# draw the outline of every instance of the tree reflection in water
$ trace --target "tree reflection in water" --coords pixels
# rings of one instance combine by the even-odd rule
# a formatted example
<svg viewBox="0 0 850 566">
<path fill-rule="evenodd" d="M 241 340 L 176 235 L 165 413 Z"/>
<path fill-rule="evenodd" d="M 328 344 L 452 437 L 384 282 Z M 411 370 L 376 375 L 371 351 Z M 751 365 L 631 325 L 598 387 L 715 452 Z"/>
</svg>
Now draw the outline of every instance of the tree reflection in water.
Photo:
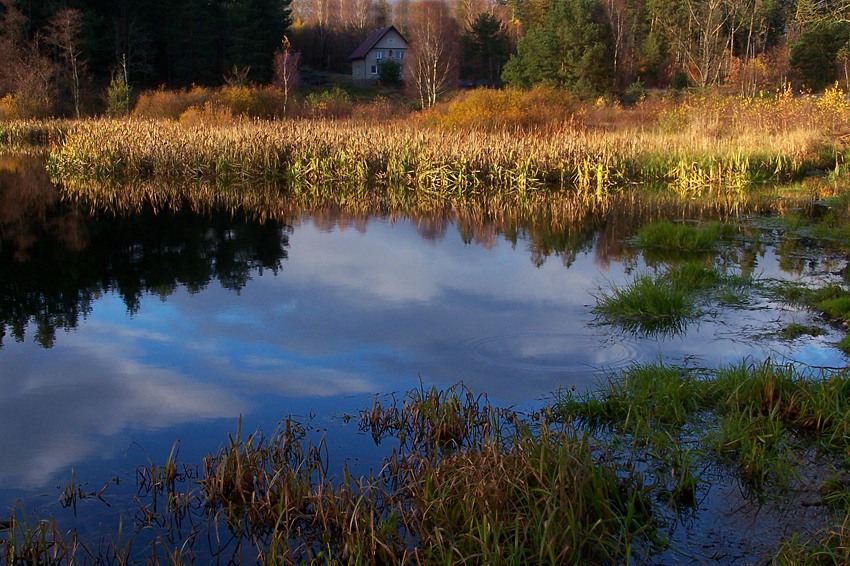
<svg viewBox="0 0 850 566">
<path fill-rule="evenodd" d="M 182 286 L 194 293 L 216 280 L 225 288 L 239 292 L 255 270 L 279 270 L 286 257 L 292 228 L 307 219 L 325 231 L 351 228 L 365 233 L 370 217 L 414 219 L 424 240 L 442 239 L 449 224 L 456 224 L 463 240 L 489 249 L 501 236 L 515 246 L 524 241 L 533 265 L 540 268 L 554 255 L 568 268 L 581 253 L 595 253 L 594 263 L 604 271 L 611 262 L 622 262 L 628 267 L 638 264 L 639 251 L 626 243 L 642 224 L 660 219 L 725 218 L 737 212 L 773 212 L 784 201 L 716 202 L 685 200 L 637 190 L 595 200 L 568 193 L 544 193 L 519 203 L 499 196 L 482 202 L 472 199 L 462 207 L 425 201 L 399 209 L 381 201 L 315 201 L 300 193 L 273 186 L 157 185 L 152 181 L 109 184 L 71 179 L 60 189 L 50 182 L 42 157 L 0 155 L 0 348 L 7 329 L 15 340 L 23 340 L 29 324 L 35 327 L 35 340 L 45 348 L 54 344 L 56 329 L 72 329 L 91 309 L 92 301 L 107 292 L 119 293 L 131 314 L 138 312 L 142 295 L 149 292 L 165 298 Z M 727 251 L 750 261 L 742 270 L 754 268 L 760 250 L 745 242 L 741 249 Z"/>
<path fill-rule="evenodd" d="M 182 285 L 191 292 L 200 290 L 216 280 L 225 288 L 239 292 L 257 269 L 278 272 L 287 256 L 289 226 L 278 220 L 259 221 L 246 218 L 244 214 L 216 211 L 198 215 L 186 205 L 155 211 L 149 203 L 132 213 L 83 213 L 75 206 L 61 202 L 59 190 L 50 183 L 41 161 L 35 158 L 4 157 L 0 162 L 0 333 L 0 346 L 7 331 L 16 340 L 22 341 L 29 326 L 34 325 L 36 342 L 47 348 L 53 345 L 57 329 L 72 330 L 91 309 L 92 302 L 104 293 L 113 292 L 120 295 L 131 314 L 138 311 L 143 293 L 153 293 L 165 298 Z"/>
</svg>

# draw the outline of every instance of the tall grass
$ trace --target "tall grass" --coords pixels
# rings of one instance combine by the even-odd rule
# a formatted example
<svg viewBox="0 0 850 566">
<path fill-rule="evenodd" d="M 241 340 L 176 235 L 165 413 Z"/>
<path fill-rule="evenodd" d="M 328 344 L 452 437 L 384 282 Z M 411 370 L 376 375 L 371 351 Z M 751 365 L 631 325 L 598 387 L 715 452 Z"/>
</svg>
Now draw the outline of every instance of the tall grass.
<svg viewBox="0 0 850 566">
<path fill-rule="evenodd" d="M 261 123 L 239 122 L 216 127 L 195 119 L 192 127 L 158 121 L 94 121 L 77 124 L 52 156 L 52 167 L 62 179 L 93 176 L 101 179 L 154 178 L 163 180 L 212 179 L 229 182 L 284 181 L 295 191 L 324 191 L 339 184 L 361 190 L 376 186 L 389 190 L 414 190 L 419 198 L 471 197 L 495 193 L 527 197 L 541 191 L 572 191 L 599 198 L 635 183 L 656 182 L 670 185 L 680 196 L 740 200 L 754 185 L 799 177 L 814 167 L 835 168 L 835 149 L 823 136 L 824 120 L 812 118 L 800 124 L 787 122 L 781 127 L 738 120 L 739 129 L 722 136 L 689 133 L 667 128 L 657 115 L 653 122 L 633 127 L 625 117 L 623 126 L 609 129 L 588 127 L 577 119 L 558 122 L 555 126 L 514 131 L 508 127 L 489 125 L 446 128 L 428 125 L 428 119 L 367 124 L 357 120 L 303 120 Z M 764 111 L 775 112 L 794 102 L 765 102 Z M 478 96 L 516 96 L 511 92 Z M 678 120 L 692 120 L 690 112 Z"/>
<path fill-rule="evenodd" d="M 729 235 L 735 229 L 729 225 L 716 222 L 712 222 L 701 225 L 695 226 L 667 221 L 654 222 L 640 228 L 635 238 L 635 244 L 642 248 L 659 249 L 683 253 L 689 253 L 709 251 L 716 249 L 718 242 L 725 236 Z"/>
<path fill-rule="evenodd" d="M 6 121 L 0 120 L 0 147 L 15 151 L 19 151 L 31 148 L 42 148 L 61 144 L 65 134 L 71 122 L 63 120 L 24 120 Z"/>
</svg>

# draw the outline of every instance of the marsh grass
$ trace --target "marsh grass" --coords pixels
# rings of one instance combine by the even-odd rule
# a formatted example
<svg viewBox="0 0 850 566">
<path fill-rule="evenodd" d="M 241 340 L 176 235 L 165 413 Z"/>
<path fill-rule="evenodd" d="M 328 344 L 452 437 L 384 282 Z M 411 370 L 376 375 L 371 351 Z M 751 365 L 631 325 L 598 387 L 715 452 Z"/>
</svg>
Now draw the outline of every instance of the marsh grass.
<svg viewBox="0 0 850 566">
<path fill-rule="evenodd" d="M 262 564 L 299 563 L 613 563 L 648 562 L 670 542 L 663 532 L 684 515 L 695 513 L 711 482 L 705 469 L 718 466 L 737 478 L 754 507 L 767 492 L 780 499 L 795 478 L 794 466 L 810 465 L 822 503 L 840 511 L 847 503 L 841 496 L 846 476 L 835 464 L 847 449 L 850 382 L 844 372 L 814 378 L 766 361 L 708 371 L 661 364 L 643 364 L 610 376 L 594 394 L 565 392 L 543 411 L 528 416 L 495 407 L 460 384 L 443 391 L 421 386 L 402 397 L 377 397 L 372 407 L 362 412 L 358 425 L 378 443 L 387 443 L 391 453 L 370 475 L 354 477 L 344 466 L 339 476 L 328 474 L 329 451 L 321 438 L 313 442 L 309 427 L 289 417 L 268 437 L 260 431 L 245 435 L 240 422 L 223 447 L 197 467 L 179 462 L 177 444 L 164 464 L 148 463 L 137 472 L 139 510 L 131 517 L 132 529 L 119 524 L 116 543 L 106 539 L 88 547 L 75 532 L 62 532 L 54 521 L 28 517 L 20 507 L 0 529 L 0 552 L 7 563 L 125 563 L 136 560 L 190 563 L 214 556 L 220 560 L 255 560 Z M 809 544 L 793 538 L 779 551 L 777 561 L 823 549 L 842 557 L 847 529 L 842 527 Z"/>
<path fill-rule="evenodd" d="M 423 510 L 422 523 L 426 546 L 422 555 L 428 563 L 450 563 L 461 561 L 484 563 L 525 563 L 628 562 L 640 554 L 632 548 L 636 541 L 654 542 L 658 539 L 650 501 L 641 480 L 622 468 L 603 463 L 594 455 L 588 439 L 573 431 L 544 427 L 535 433 L 524 429 L 506 450 L 490 443 L 475 451 L 454 454 L 433 468 L 425 462 L 427 483 L 415 495 Z"/>
<path fill-rule="evenodd" d="M 721 434 L 728 442 L 712 442 L 720 453 L 746 436 L 772 442 L 793 436 L 809 435 L 824 449 L 840 452 L 847 448 L 850 428 L 850 380 L 842 373 L 806 376 L 791 366 L 780 366 L 768 360 L 760 363 L 753 362 L 721 368 L 706 376 L 692 370 L 661 364 L 637 365 L 622 374 L 609 378 L 597 393 L 580 396 L 566 395 L 556 405 L 563 415 L 570 415 L 593 427 L 599 427 L 603 424 L 614 424 L 637 436 L 651 436 L 659 426 L 673 425 L 680 428 L 690 419 L 705 412 L 713 412 L 739 423 L 729 422 L 728 431 Z M 768 432 L 750 434 L 755 426 Z"/>
<path fill-rule="evenodd" d="M 294 192 L 328 193 L 342 185 L 357 195 L 369 189 L 393 193 L 393 198 L 473 199 L 490 194 L 515 197 L 521 202 L 541 192 L 574 192 L 600 201 L 637 183 L 658 185 L 679 198 L 715 201 L 737 210 L 755 187 L 802 178 L 813 169 L 834 171 L 838 179 L 844 150 L 832 134 L 849 127 L 843 107 L 819 105 L 787 94 L 747 99 L 719 95 L 648 99 L 634 108 L 582 103 L 553 90 L 513 91 L 480 90 L 465 94 L 443 109 L 404 119 L 363 120 L 356 104 L 345 112 L 353 118 L 325 119 L 336 114 L 316 111 L 314 118 L 258 121 L 252 117 L 279 117 L 279 94 L 272 89 L 228 87 L 215 91 L 198 87 L 185 92 L 153 91 L 142 95 L 131 120 L 85 120 L 61 125 L 62 137 L 35 133 L 46 127 L 37 122 L 0 121 L 0 145 L 26 138 L 52 144 L 51 168 L 61 181 L 93 179 L 116 182 L 152 179 L 159 181 L 206 181 L 218 184 L 284 182 Z M 316 108 L 325 104 L 316 95 Z"/>
<path fill-rule="evenodd" d="M 762 291 L 763 284 L 755 278 L 746 264 L 759 244 L 747 243 L 746 228 L 714 221 L 694 225 L 661 220 L 642 224 L 636 231 L 637 236 L 626 241 L 629 246 L 639 250 L 651 272 L 637 274 L 624 284 L 611 286 L 608 290 L 602 290 L 595 296 L 596 304 L 593 310 L 600 322 L 619 326 L 632 333 L 647 335 L 674 335 L 683 333 L 688 324 L 706 314 L 714 315 L 720 311 L 715 307 L 744 308 L 754 294 Z"/>
<path fill-rule="evenodd" d="M 54 519 L 38 519 L 28 514 L 20 502 L 11 510 L 9 520 L 0 522 L 0 559 L 7 564 L 66 564 L 89 561 L 93 562 L 94 555 L 83 543 L 75 531 L 69 533 L 61 530 Z"/>
<path fill-rule="evenodd" d="M 793 305 L 804 307 L 821 315 L 835 326 L 846 329 L 850 323 L 850 293 L 843 284 L 831 284 L 821 287 L 813 288 L 799 284 L 779 283 L 770 287 L 768 292 L 780 300 Z M 846 353 L 850 354 L 850 335 L 844 335 L 835 346 Z"/>
<path fill-rule="evenodd" d="M 572 428 L 495 407 L 460 384 L 443 391 L 421 387 L 397 402 L 392 397 L 376 399 L 375 405 L 361 414 L 360 426 L 378 441 L 394 443 L 391 455 L 369 476 L 355 477 L 345 468 L 334 478 L 327 473 L 327 446 L 310 441 L 308 428 L 290 417 L 269 437 L 258 431 L 245 436 L 240 424 L 219 451 L 206 457 L 200 469 L 180 462 L 176 447 L 163 465 L 148 463 L 136 472 L 140 495 L 129 539 L 119 534 L 119 543 L 101 542 L 93 552 L 77 543 L 76 533 L 60 539 L 54 522 L 12 523 L 1 547 L 5 557 L 43 556 L 42 563 L 99 561 L 149 560 L 179 563 L 206 560 L 210 552 L 219 559 L 240 562 L 249 559 L 265 564 L 318 562 L 327 563 L 525 563 L 628 562 L 661 544 L 647 489 L 632 468 L 605 459 L 588 437 Z"/>
<path fill-rule="evenodd" d="M 735 227 L 727 223 L 711 222 L 699 225 L 691 225 L 666 221 L 660 221 L 645 225 L 639 229 L 634 241 L 635 245 L 644 249 L 653 249 L 684 253 L 706 252 L 716 250 L 719 242 L 735 235 Z"/>
<path fill-rule="evenodd" d="M 704 471 L 713 465 L 729 471 L 738 481 L 745 497 L 758 507 L 768 500 L 780 502 L 785 495 L 802 490 L 809 494 L 809 500 L 841 513 L 846 511 L 848 428 L 850 424 L 850 381 L 845 371 L 806 376 L 793 367 L 766 362 L 747 362 L 710 371 L 658 364 L 641 364 L 609 377 L 596 392 L 588 394 L 563 393 L 554 403 L 553 418 L 575 423 L 578 428 L 625 453 L 643 453 L 646 470 L 652 472 L 657 481 L 654 492 L 677 510 L 687 506 L 705 492 L 707 481 Z M 846 556 L 846 525 L 836 530 L 827 530 L 823 539 L 804 544 L 797 537 L 782 547 L 776 558 L 780 563 L 797 563 L 788 557 L 807 556 L 810 561 L 820 551 L 827 556 Z"/>
<path fill-rule="evenodd" d="M 817 337 L 825 334 L 827 332 L 822 328 L 815 325 L 806 325 L 799 323 L 791 323 L 780 330 L 779 333 L 780 338 L 787 340 L 793 340 L 805 336 L 810 336 Z"/>
<path fill-rule="evenodd" d="M 18 151 L 23 151 L 34 148 L 42 149 L 49 146 L 61 144 L 71 122 L 62 120 L 28 120 L 6 121 L 0 120 L 0 147 Z"/>
<path fill-rule="evenodd" d="M 596 429 L 608 424 L 614 424 L 618 430 L 638 436 L 647 436 L 659 426 L 673 425 L 679 427 L 683 425 L 688 417 L 703 406 L 707 392 L 704 382 L 683 368 L 658 364 L 637 364 L 621 374 L 609 376 L 597 391 L 576 396 L 571 394 L 560 398 L 556 408 L 562 413 L 577 418 L 584 424 Z"/>
<path fill-rule="evenodd" d="M 452 126 L 429 126 L 429 118 L 368 123 L 355 119 L 332 120 L 314 119 L 262 122 L 213 120 L 206 124 L 201 113 L 182 125 L 162 120 L 90 121 L 74 124 L 63 144 L 52 153 L 51 166 L 62 181 L 86 176 L 115 181 L 137 179 L 179 180 L 206 179 L 224 183 L 284 180 L 292 190 L 325 191 L 331 186 L 414 190 L 418 199 L 431 195 L 470 198 L 491 193 L 527 198 L 540 190 L 577 192 L 598 200 L 638 182 L 664 184 L 680 197 L 722 201 L 732 206 L 743 201 L 754 187 L 801 177 L 812 167 L 834 167 L 834 150 L 824 145 L 820 124 L 814 117 L 799 126 L 788 122 L 765 133 L 763 124 L 736 121 L 739 131 L 727 138 L 696 133 L 676 134 L 663 128 L 656 115 L 641 114 L 648 122 L 634 125 L 627 110 L 616 110 L 619 127 L 606 128 L 587 127 L 588 112 L 563 110 L 577 103 L 532 93 L 479 91 L 469 95 L 471 100 L 496 96 L 485 117 L 473 116 L 468 124 L 466 114 L 482 105 L 458 100 L 444 119 Z M 521 131 L 509 124 L 526 122 L 529 113 L 540 116 L 539 107 L 551 104 L 558 121 L 541 128 L 524 126 Z M 714 112 L 722 112 L 706 100 L 696 100 Z M 761 111 L 781 110 L 779 103 L 775 109 L 765 103 Z M 152 94 L 168 99 L 170 93 Z"/>
<path fill-rule="evenodd" d="M 830 526 L 820 529 L 816 535 L 808 540 L 796 535 L 782 545 L 774 560 L 775 564 L 785 565 L 820 566 L 836 566 L 850 563 L 850 512 L 843 519 Z"/>
<path fill-rule="evenodd" d="M 617 325 L 631 332 L 649 335 L 669 335 L 683 332 L 688 322 L 700 315 L 699 304 L 705 300 L 705 292 L 716 289 L 725 279 L 718 270 L 693 261 L 686 261 L 658 274 L 639 274 L 629 283 L 622 286 L 614 286 L 608 291 L 602 291 L 596 298 L 597 303 L 593 312 L 604 322 Z"/>
</svg>

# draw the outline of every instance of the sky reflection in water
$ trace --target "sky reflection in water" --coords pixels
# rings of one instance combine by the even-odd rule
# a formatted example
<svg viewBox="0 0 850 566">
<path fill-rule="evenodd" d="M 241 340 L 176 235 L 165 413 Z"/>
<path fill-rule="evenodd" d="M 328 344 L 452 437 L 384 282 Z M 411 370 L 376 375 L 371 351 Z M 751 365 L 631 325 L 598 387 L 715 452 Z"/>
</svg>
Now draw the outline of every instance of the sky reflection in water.
<svg viewBox="0 0 850 566">
<path fill-rule="evenodd" d="M 831 366 L 842 361 L 827 337 L 788 344 L 750 339 L 781 320 L 805 320 L 805 313 L 770 309 L 724 312 L 689 327 L 685 336 L 656 339 L 624 336 L 614 328 L 593 324 L 594 292 L 629 279 L 622 263 L 595 261 L 594 250 L 579 255 L 569 268 L 553 258 L 536 268 L 521 240 L 516 246 L 500 238 L 486 246 L 466 243 L 451 227 L 440 239 L 424 239 L 413 222 L 372 219 L 364 230 L 319 228 L 307 218 L 289 236 L 288 256 L 278 273 L 253 271 L 251 280 L 237 293 L 213 282 L 197 293 L 179 287 L 165 299 L 147 293 L 132 317 L 118 294 L 105 293 L 75 330 L 59 332 L 51 349 L 40 348 L 28 335 L 23 344 L 7 339 L 0 354 L 0 447 L 0 490 L 41 490 L 68 480 L 71 466 L 90 471 L 134 466 L 145 454 L 155 460 L 166 456 L 174 440 L 181 439 L 187 460 L 218 448 L 241 413 L 248 429 L 258 425 L 270 430 L 287 414 L 307 415 L 313 411 L 328 423 L 368 407 L 372 394 L 405 391 L 422 383 L 446 387 L 461 380 L 498 404 L 527 406 L 561 387 L 591 388 L 601 371 L 661 358 L 710 366 L 739 361 L 746 356 L 789 356 Z M 333 442 L 344 449 L 333 457 L 353 457 L 367 441 L 351 423 Z M 768 251 L 759 262 L 763 274 L 777 274 L 776 259 Z"/>
</svg>

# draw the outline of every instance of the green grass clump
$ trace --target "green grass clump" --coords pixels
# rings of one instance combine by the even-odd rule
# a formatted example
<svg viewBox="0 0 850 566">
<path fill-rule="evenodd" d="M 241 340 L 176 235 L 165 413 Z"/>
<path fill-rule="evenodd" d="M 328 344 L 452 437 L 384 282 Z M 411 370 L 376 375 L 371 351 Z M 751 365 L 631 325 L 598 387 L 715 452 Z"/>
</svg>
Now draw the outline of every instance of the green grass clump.
<svg viewBox="0 0 850 566">
<path fill-rule="evenodd" d="M 682 331 L 687 320 L 696 314 L 695 304 L 690 294 L 684 289 L 667 278 L 647 275 L 640 275 L 629 284 L 623 287 L 615 287 L 608 293 L 602 293 L 598 298 L 594 312 L 610 321 L 630 331 L 654 334 L 676 333 Z"/>
<path fill-rule="evenodd" d="M 781 366 L 768 361 L 760 363 L 744 363 L 715 370 L 707 376 L 698 376 L 692 371 L 661 364 L 639 365 L 611 378 L 594 394 L 578 396 L 571 394 L 558 398 L 553 412 L 560 419 L 575 419 L 594 430 L 607 426 L 620 433 L 628 433 L 637 445 L 649 445 L 667 451 L 681 444 L 688 437 L 721 460 L 733 462 L 744 485 L 758 493 L 764 493 L 767 486 L 787 486 L 793 475 L 793 465 L 801 453 L 799 445 L 806 439 L 829 454 L 842 455 L 850 446 L 850 379 L 843 373 L 815 377 L 802 375 L 792 366 Z M 687 433 L 689 427 L 697 432 Z"/>
<path fill-rule="evenodd" d="M 640 454 L 647 474 L 655 476 L 655 496 L 677 510 L 697 502 L 702 485 L 711 482 L 703 472 L 708 467 L 723 470 L 738 480 L 744 497 L 758 507 L 767 499 L 779 501 L 802 487 L 800 478 L 806 478 L 811 500 L 839 512 L 848 509 L 846 457 L 850 443 L 850 379 L 845 371 L 806 376 L 793 366 L 777 365 L 768 360 L 700 371 L 660 364 L 639 365 L 609 377 L 595 393 L 578 395 L 571 392 L 558 398 L 552 408 L 552 416 L 586 429 L 617 454 Z M 843 524 L 830 526 L 809 542 L 795 536 L 776 551 L 776 564 L 844 564 L 850 554 L 847 518 Z"/>
<path fill-rule="evenodd" d="M 739 476 L 744 486 L 760 496 L 766 493 L 768 482 L 780 487 L 788 487 L 791 477 L 791 462 L 792 454 L 789 444 L 789 436 L 781 419 L 774 413 L 765 414 L 751 407 L 729 411 L 719 419 L 719 427 L 709 437 L 707 441 L 712 450 L 722 458 L 727 458 L 736 465 Z"/>
<path fill-rule="evenodd" d="M 737 435 L 724 435 L 727 439 L 733 436 L 755 438 L 762 443 L 763 450 L 774 450 L 784 436 L 781 431 L 785 429 L 799 433 L 815 435 L 820 445 L 830 451 L 845 451 L 850 445 L 850 381 L 844 373 L 820 378 L 803 376 L 792 366 L 779 366 L 767 361 L 760 364 L 743 364 L 718 371 L 714 380 L 716 407 L 731 421 L 751 419 L 754 424 L 745 426 Z M 746 433 L 748 427 L 772 428 L 769 433 L 753 434 Z M 724 445 L 729 447 L 737 441 Z"/>
<path fill-rule="evenodd" d="M 615 376 L 609 376 L 604 385 L 596 392 L 578 396 L 569 395 L 559 399 L 558 410 L 563 414 L 570 415 L 589 425 L 596 427 L 616 421 L 618 429 L 647 434 L 659 425 L 672 425 L 681 426 L 691 414 L 703 407 L 706 390 L 705 384 L 683 368 L 661 364 L 638 364 Z"/>
<path fill-rule="evenodd" d="M 822 312 L 828 316 L 835 319 L 844 320 L 850 319 L 850 295 L 820 301 L 814 304 L 814 308 Z"/>
<path fill-rule="evenodd" d="M 664 273 L 656 275 L 639 275 L 630 283 L 621 287 L 614 286 L 609 292 L 602 292 L 598 297 L 594 312 L 607 322 L 618 325 L 631 332 L 647 334 L 674 334 L 682 332 L 687 322 L 698 315 L 697 302 L 705 299 L 707 290 L 714 290 L 724 284 L 740 286 L 743 282 L 722 275 L 718 269 L 691 261 L 672 266 Z"/>
<path fill-rule="evenodd" d="M 734 233 L 734 227 L 717 222 L 712 222 L 696 226 L 666 221 L 661 221 L 646 225 L 639 229 L 634 241 L 639 247 L 647 249 L 659 249 L 687 253 L 703 252 L 715 249 L 720 240 L 729 236 Z"/>
</svg>

